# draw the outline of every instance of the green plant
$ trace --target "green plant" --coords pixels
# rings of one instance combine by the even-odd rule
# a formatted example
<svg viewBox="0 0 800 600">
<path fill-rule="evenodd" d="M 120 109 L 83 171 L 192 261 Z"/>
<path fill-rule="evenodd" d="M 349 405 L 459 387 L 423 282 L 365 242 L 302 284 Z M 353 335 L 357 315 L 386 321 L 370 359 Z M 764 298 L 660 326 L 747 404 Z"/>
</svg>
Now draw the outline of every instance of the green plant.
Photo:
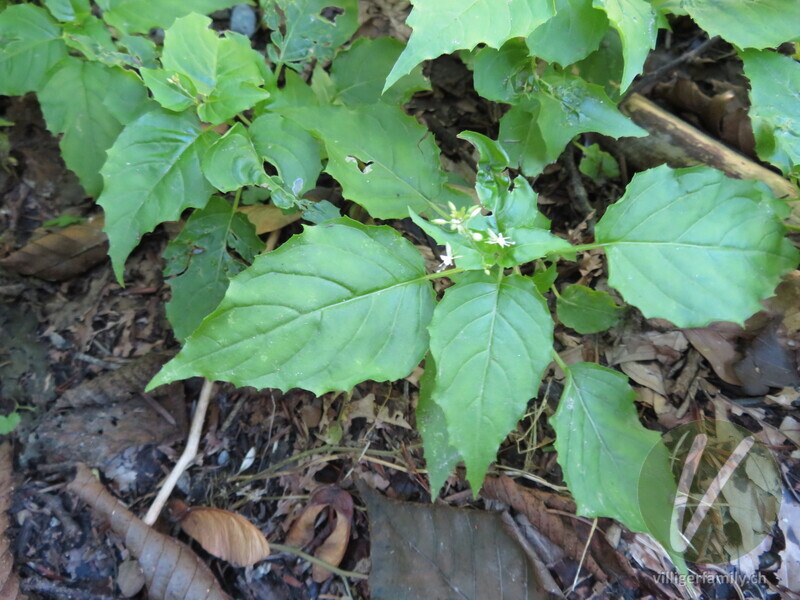
<svg viewBox="0 0 800 600">
<path fill-rule="evenodd" d="M 0 15 L 0 94 L 37 93 L 49 128 L 61 137 L 64 160 L 104 209 L 114 271 L 121 282 L 125 260 L 144 234 L 195 209 L 165 255 L 174 296 L 167 310 L 183 349 L 151 382 L 150 387 L 196 375 L 255 387 L 304 388 L 318 394 L 348 388 L 365 379 L 400 379 L 426 359 L 418 413 L 433 489 L 438 489 L 455 462 L 463 458 L 472 487 L 478 489 L 498 446 L 522 415 L 553 355 L 553 321 L 542 294 L 554 288 L 555 262 L 600 247 L 608 256 L 609 284 L 647 316 L 668 319 L 680 327 L 699 327 L 717 319 L 743 323 L 799 259 L 784 235 L 788 207 L 758 182 L 733 180 L 714 170 L 657 168 L 635 175 L 622 198 L 597 222 L 595 243 L 575 247 L 552 233 L 526 177 L 509 175 L 509 167 L 535 177 L 579 134 L 592 131 L 612 136 L 639 136 L 646 133 L 616 111 L 616 102 L 641 70 L 667 13 L 687 13 L 709 32 L 738 45 L 751 83 L 758 152 L 793 179 L 799 175 L 800 112 L 796 101 L 800 64 L 767 48 L 799 38 L 800 6 L 793 0 L 753 0 L 747 3 L 626 0 L 475 0 L 417 0 L 407 22 L 414 30 L 407 46 L 394 39 L 348 41 L 357 27 L 357 0 L 260 0 L 264 24 L 273 32 L 264 57 L 240 34 L 213 32 L 202 12 L 233 5 L 235 0 L 148 3 L 143 0 L 98 0 L 99 18 L 87 0 L 43 0 L 45 7 L 11 4 Z M 640 426 L 625 376 L 604 367 L 583 363 L 563 368 L 568 380 L 553 423 L 563 472 L 584 516 L 610 516 L 668 543 L 670 531 L 647 526 L 637 503 L 637 475 L 650 449 L 659 447 L 659 435 Z M 435 141 L 401 106 L 426 85 L 419 63 L 458 50 L 474 73 L 476 90 L 487 99 L 509 104 L 496 141 L 470 131 L 462 134 L 480 154 L 473 195 L 441 167 Z M 396 230 L 343 218 L 334 205 L 305 198 L 323 170 L 340 183 L 344 197 L 364 207 L 374 219 L 410 218 L 446 249 L 441 271 L 427 275 L 421 255 Z M 259 256 L 264 246 L 238 208 L 241 201 L 267 198 L 280 209 L 300 211 L 313 224 L 276 250 Z M 615 322 L 619 308 L 608 293 L 569 286 L 557 296 L 560 320 L 581 332 L 601 331 Z M 669 517 L 673 486 L 664 448 L 662 490 L 652 496 Z M 437 303 L 430 280 L 448 276 L 454 283 Z M 156 26 L 165 27 L 163 48 L 141 34 Z M 535 263 L 534 276 L 521 275 L 520 264 Z M 339 9 L 332 19 L 322 13 L 331 3 Z"/>
</svg>

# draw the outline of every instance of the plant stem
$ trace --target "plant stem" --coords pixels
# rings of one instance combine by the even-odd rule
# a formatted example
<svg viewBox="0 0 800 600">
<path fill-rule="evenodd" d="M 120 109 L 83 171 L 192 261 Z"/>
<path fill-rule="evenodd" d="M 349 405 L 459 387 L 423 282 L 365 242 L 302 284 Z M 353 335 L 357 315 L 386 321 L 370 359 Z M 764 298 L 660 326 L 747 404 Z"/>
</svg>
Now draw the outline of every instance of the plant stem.
<svg viewBox="0 0 800 600">
<path fill-rule="evenodd" d="M 282 544 L 269 542 L 270 548 L 285 553 L 292 554 L 312 563 L 320 566 L 340 576 L 356 579 L 368 579 L 368 575 L 356 572 L 344 570 L 334 566 L 327 562 L 302 551 L 296 548 Z"/>
<path fill-rule="evenodd" d="M 207 379 L 204 382 L 191 424 L 185 449 L 164 483 L 143 520 L 148 525 L 152 526 L 156 521 L 178 480 L 197 455 L 197 451 L 208 405 L 214 389 L 214 382 Z"/>
<path fill-rule="evenodd" d="M 564 373 L 568 375 L 568 367 L 561 357 L 559 355 L 554 349 L 553 352 L 553 356 L 554 360 L 559 367 L 561 368 Z"/>
<path fill-rule="evenodd" d="M 461 273 L 467 271 L 467 269 L 459 267 L 436 273 L 427 274 L 420 278 L 422 280 L 431 280 L 439 278 L 448 277 L 455 274 Z"/>
</svg>

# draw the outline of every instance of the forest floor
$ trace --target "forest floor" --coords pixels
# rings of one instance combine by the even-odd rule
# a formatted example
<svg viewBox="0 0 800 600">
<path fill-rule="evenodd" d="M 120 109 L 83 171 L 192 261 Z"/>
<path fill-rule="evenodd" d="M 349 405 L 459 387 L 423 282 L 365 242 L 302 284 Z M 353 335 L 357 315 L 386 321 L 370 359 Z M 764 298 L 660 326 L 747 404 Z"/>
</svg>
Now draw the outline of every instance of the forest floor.
<svg viewBox="0 0 800 600">
<path fill-rule="evenodd" d="M 429 597 L 490 598 L 486 595 L 436 596 L 446 568 L 448 585 L 507 576 L 517 567 L 525 580 L 525 597 L 689 598 L 692 592 L 669 577 L 666 557 L 644 536 L 631 533 L 611 520 L 577 517 L 552 449 L 554 434 L 548 423 L 562 389 L 563 375 L 555 366 L 548 371 L 538 397 L 500 449 L 489 481 L 476 497 L 457 468 L 433 504 L 414 415 L 421 369 L 398 382 L 364 382 L 350 392 L 316 397 L 304 391 L 237 389 L 227 384 L 216 385 L 196 461 L 180 481 L 176 493 L 187 505 L 222 508 L 244 515 L 276 545 L 300 535 L 305 553 L 324 558 L 340 556 L 338 573 L 324 570 L 289 550 L 276 551 L 253 567 L 238 568 L 191 545 L 236 599 L 387 598 L 369 588 L 407 580 L 410 588 L 430 590 Z M 5 465 L 0 449 L 0 486 L 11 486 L 8 554 L 28 598 L 120 599 L 128 553 L 124 544 L 65 489 L 79 461 L 101 470 L 108 488 L 135 513 L 143 515 L 183 446 L 202 380 L 190 380 L 143 394 L 143 387 L 178 346 L 163 312 L 171 289 L 163 277 L 161 252 L 176 230 L 164 226 L 145 238 L 127 262 L 124 288 L 115 281 L 98 224 L 101 213 L 63 164 L 56 141 L 45 128 L 35 98 L 0 98 L 0 115 L 15 125 L 0 129 L 0 258 L 25 248 L 25 259 L 6 259 L 0 271 L 0 415 L 20 414 L 21 423 L 6 437 L 13 462 Z M 800 339 L 800 273 L 794 272 L 744 329 L 724 324 L 686 331 L 628 309 L 619 325 L 602 334 L 580 335 L 558 324 L 555 347 L 565 361 L 595 360 L 623 371 L 636 388 L 638 413 L 647 427 L 661 432 L 701 419 L 728 419 L 754 433 L 776 457 L 785 488 L 780 517 L 754 550 L 732 564 L 695 567 L 697 590 L 710 599 L 786 597 L 800 589 L 800 434 L 797 350 Z M 754 156 L 741 66 L 723 42 L 692 52 L 705 41 L 696 29 L 679 22 L 650 58 L 647 70 L 658 73 L 638 90 L 665 109 L 744 154 Z M 589 243 L 593 224 L 642 165 L 642 149 L 588 135 L 581 142 L 597 142 L 616 158 L 617 174 L 592 177 L 580 171 L 581 150 L 571 147 L 535 181 L 541 210 L 553 221 L 553 231 L 575 243 Z M 406 108 L 432 131 L 451 169 L 474 169 L 471 147 L 454 136 L 467 129 L 494 136 L 503 107 L 483 100 L 473 91 L 471 74 L 456 57 L 441 57 L 428 67 L 434 91 L 416 96 Z M 605 255 L 596 249 L 558 266 L 560 280 L 606 289 Z M 422 553 L 414 562 L 386 559 L 412 529 L 433 531 L 435 555 Z M 439 250 L 409 221 L 389 222 L 419 247 L 434 270 Z M 190 541 L 171 520 L 163 518 L 159 529 Z M 281 229 L 278 244 L 302 229 L 299 222 Z"/>
</svg>

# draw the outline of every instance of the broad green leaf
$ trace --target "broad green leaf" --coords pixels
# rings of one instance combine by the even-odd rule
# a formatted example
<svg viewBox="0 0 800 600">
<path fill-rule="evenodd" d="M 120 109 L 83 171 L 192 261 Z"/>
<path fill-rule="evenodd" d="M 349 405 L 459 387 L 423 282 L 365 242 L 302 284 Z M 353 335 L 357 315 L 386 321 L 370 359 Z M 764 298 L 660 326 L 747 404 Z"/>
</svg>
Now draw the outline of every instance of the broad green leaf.
<svg viewBox="0 0 800 600">
<path fill-rule="evenodd" d="M 604 12 L 593 7 L 592 0 L 556 0 L 556 12 L 555 16 L 532 32 L 525 40 L 531 55 L 566 66 L 584 58 L 597 49 L 609 25 L 608 20 Z"/>
<path fill-rule="evenodd" d="M 606 292 L 594 290 L 582 285 L 574 284 L 565 288 L 557 298 L 557 311 L 559 320 L 566 326 L 581 334 L 587 334 L 601 332 L 617 324 L 621 316 L 622 308 L 618 306 L 611 295 Z"/>
<path fill-rule="evenodd" d="M 341 184 L 345 198 L 361 204 L 376 218 L 405 218 L 410 208 L 419 213 L 429 210 L 429 202 L 434 202 L 444 193 L 445 175 L 439 165 L 439 151 L 428 131 L 399 107 L 377 103 L 351 108 L 332 106 L 282 110 L 284 114 L 304 128 L 313 132 L 325 145 L 329 159 L 325 170 Z"/>
<path fill-rule="evenodd" d="M 198 208 L 205 205 L 213 189 L 202 174 L 201 163 L 203 155 L 219 135 L 211 130 L 203 131 L 197 117 L 188 113 L 174 114 L 158 108 L 143 115 L 124 129 L 108 152 L 108 158 L 102 170 L 104 189 L 98 201 L 106 215 L 105 230 L 109 238 L 109 252 L 117 279 L 121 281 L 125 259 L 144 234 L 150 232 L 160 223 L 179 219 L 182 211 L 190 207 Z"/>
<path fill-rule="evenodd" d="M 241 0 L 193 0 L 189 2 L 182 0 L 160 0 L 156 4 L 151 0 L 97 0 L 97 4 L 103 11 L 103 19 L 124 34 L 139 33 L 147 33 L 150 29 L 158 27 L 167 28 L 178 18 L 194 13 L 208 14 L 217 10 L 228 8 L 241 2 Z"/>
<path fill-rule="evenodd" d="M 312 60 L 325 61 L 333 57 L 334 51 L 348 41 L 358 27 L 358 0 L 260 0 L 264 21 L 271 31 L 270 44 L 267 48 L 268 55 L 273 62 L 287 65 L 298 72 L 303 70 L 305 64 Z"/>
<path fill-rule="evenodd" d="M 617 101 L 621 98 L 621 83 L 625 65 L 621 39 L 618 32 L 613 28 L 608 30 L 600 43 L 600 47 L 584 59 L 570 66 L 571 73 L 579 76 L 590 83 L 600 85 L 612 100 Z"/>
<path fill-rule="evenodd" d="M 534 101 L 520 105 L 514 106 L 501 118 L 498 139 L 509 156 L 512 164 L 520 168 L 528 176 L 534 176 L 542 171 L 546 165 L 557 159 L 563 149 L 559 150 L 554 149 L 549 151 L 545 143 L 539 123 L 540 104 Z"/>
<path fill-rule="evenodd" d="M 657 32 L 657 16 L 651 5 L 645 0 L 593 0 L 593 7 L 604 10 L 612 26 L 617 30 L 622 41 L 624 64 L 621 86 L 621 90 L 626 90 L 635 77 L 642 72 L 645 61 L 651 49 L 655 47 Z"/>
<path fill-rule="evenodd" d="M 538 91 L 532 92 L 500 120 L 500 141 L 512 160 L 523 168 L 526 175 L 531 176 L 538 174 L 548 164 L 556 160 L 572 137 L 585 132 L 594 132 L 616 137 L 626 136 L 643 137 L 647 132 L 622 115 L 601 87 L 566 73 L 550 70 L 539 79 Z"/>
<path fill-rule="evenodd" d="M 771 51 L 748 50 L 741 54 L 745 72 L 751 83 L 750 95 L 751 103 L 749 114 L 753 126 L 759 157 L 777 166 L 785 173 L 791 173 L 800 176 L 800 117 L 800 63 L 790 58 Z"/>
<path fill-rule="evenodd" d="M 140 72 L 145 84 L 153 95 L 154 100 L 166 109 L 175 112 L 181 112 L 194 105 L 196 101 L 197 91 L 191 78 L 174 71 L 170 71 L 159 68 L 141 68 Z"/>
<path fill-rule="evenodd" d="M 577 514 L 590 517 L 608 517 L 616 519 L 634 531 L 649 532 L 639 504 L 638 484 L 643 464 L 653 448 L 662 443 L 658 433 L 644 428 L 639 422 L 634 404 L 635 395 L 625 376 L 620 373 L 592 363 L 578 363 L 566 369 L 567 378 L 557 411 L 550 421 L 556 433 L 555 447 L 565 480 L 577 504 Z M 651 463 L 649 467 L 662 464 L 661 473 L 650 473 L 651 478 L 667 490 L 675 488 L 668 462 L 664 460 Z M 657 514 L 654 508 L 650 506 L 650 514 Z M 665 509 L 671 514 L 671 503 Z M 664 496 L 671 500 L 673 494 Z"/>
<path fill-rule="evenodd" d="M 249 134 L 260 157 L 275 166 L 283 181 L 299 195 L 315 187 L 317 180 L 322 169 L 320 143 L 310 134 L 295 123 L 276 113 L 267 113 L 255 119 L 249 129 Z"/>
<path fill-rule="evenodd" d="M 382 95 L 382 90 L 386 77 L 405 46 L 397 38 L 383 38 L 374 39 L 359 38 L 346 50 L 338 54 L 331 65 L 330 78 L 336 89 L 335 101 L 348 106 L 374 103 L 382 100 L 388 104 L 405 104 L 414 92 L 430 89 L 430 83 L 422 74 L 422 70 L 419 66 L 400 80 Z"/>
<path fill-rule="evenodd" d="M 127 49 L 131 56 L 137 61 L 139 65 L 148 68 L 157 68 L 156 60 L 157 54 L 156 48 L 154 42 L 148 38 L 134 35 L 125 35 L 120 38 L 119 42 L 123 47 Z"/>
<path fill-rule="evenodd" d="M 432 355 L 436 363 L 436 378 L 432 400 L 444 411 L 450 441 L 465 460 L 469 481 L 475 491 L 480 488 L 489 463 L 494 460 L 498 447 L 522 416 L 529 400 L 536 395 L 542 373 L 551 360 L 553 332 L 553 322 L 544 300 L 537 291 L 532 279 L 517 275 L 500 278 L 471 271 L 446 291 L 443 299 L 436 308 L 430 327 Z"/>
<path fill-rule="evenodd" d="M 263 161 L 256 149 L 247 129 L 241 123 L 237 123 L 209 148 L 202 160 L 203 173 L 210 183 L 219 190 L 225 192 L 235 191 L 242 187 L 250 185 L 265 185 L 268 180 L 263 167 Z"/>
<path fill-rule="evenodd" d="M 60 62 L 52 72 L 50 77 L 39 93 L 39 99 L 49 130 L 55 134 L 63 134 L 59 143 L 63 157 L 68 167 L 76 173 L 87 193 L 95 197 L 101 192 L 103 185 L 100 170 L 106 160 L 106 152 L 112 145 L 125 124 L 137 116 L 150 104 L 143 83 L 130 71 L 68 57 Z"/>
<path fill-rule="evenodd" d="M 215 309 L 224 296 L 230 279 L 247 266 L 230 254 L 233 249 L 249 263 L 264 246 L 255 233 L 254 227 L 243 213 L 235 212 L 230 204 L 222 198 L 213 197 L 204 209 L 195 211 L 186 223 L 181 232 L 167 247 L 163 255 L 166 264 L 164 272 L 172 289 L 172 297 L 166 306 L 167 316 L 178 339 L 184 340 L 196 329 L 204 318 Z"/>
<path fill-rule="evenodd" d="M 89 0 L 44 0 L 43 4 L 47 7 L 51 14 L 58 20 L 63 22 L 76 20 L 77 18 L 81 18 L 91 13 L 91 8 Z"/>
<path fill-rule="evenodd" d="M 788 41 L 800 40 L 800 4 L 795 0 L 749 0 L 745 2 L 731 2 L 727 0 L 705 0 L 701 2 L 684 2 L 682 5 L 695 22 L 712 36 L 719 35 L 729 42 L 741 48 L 755 48 L 759 49 L 776 46 Z"/>
<path fill-rule="evenodd" d="M 263 56 L 252 49 L 248 38 L 229 31 L 221 38 L 209 28 L 211 19 L 195 13 L 175 20 L 174 24 L 165 32 L 164 48 L 161 60 L 164 70 L 188 77 L 192 86 L 175 83 L 176 93 L 186 96 L 186 90 L 195 90 L 199 96 L 198 114 L 202 120 L 214 124 L 219 124 L 268 97 L 269 93 L 260 87 L 265 84 L 265 69 Z M 169 79 L 158 78 L 162 86 L 169 86 Z"/>
<path fill-rule="evenodd" d="M 10 6 L 0 14 L 0 94 L 9 95 L 21 95 L 30 91 L 38 91 L 45 82 L 49 69 L 68 54 L 66 46 L 61 38 L 61 31 L 57 24 L 44 9 L 28 4 Z"/>
<path fill-rule="evenodd" d="M 417 408 L 415 413 L 417 428 L 423 440 L 426 467 L 430 480 L 431 500 L 434 501 L 445 482 L 452 472 L 458 462 L 462 460 L 460 455 L 450 443 L 444 412 L 432 399 L 436 369 L 433 359 L 429 354 L 425 360 L 425 370 L 419 382 L 420 386 Z"/>
<path fill-rule="evenodd" d="M 318 395 L 331 390 L 347 390 L 364 379 L 391 380 L 406 376 L 423 357 L 429 343 L 426 328 L 434 307 L 433 291 L 425 276 L 424 262 L 416 249 L 392 228 L 368 226 L 345 218 L 309 228 L 274 251 L 258 257 L 253 265 L 233 278 L 221 304 L 186 341 L 183 350 L 164 367 L 147 388 L 196 375 L 259 388 L 305 388 Z"/>
<path fill-rule="evenodd" d="M 619 166 L 615 158 L 610 154 L 602 150 L 598 144 L 595 143 L 588 146 L 581 146 L 580 149 L 583 154 L 579 166 L 580 171 L 592 179 L 601 182 L 607 179 L 620 177 Z"/>
<path fill-rule="evenodd" d="M 525 91 L 530 88 L 534 73 L 535 59 L 530 56 L 530 52 L 524 41 L 517 37 L 508 41 L 499 48 L 484 47 L 475 53 L 468 63 L 474 74 L 474 85 L 476 90 L 481 96 L 494 101 L 514 104 Z"/>
<path fill-rule="evenodd" d="M 558 276 L 557 268 L 555 262 L 546 267 L 541 260 L 536 266 L 536 270 L 531 277 L 538 291 L 542 294 L 550 291 Z"/>
<path fill-rule="evenodd" d="M 614 137 L 626 136 L 637 137 L 645 136 L 647 132 L 622 115 L 600 86 L 586 82 L 582 79 L 565 73 L 549 72 L 540 79 L 543 85 L 542 92 L 536 95 L 540 103 L 538 122 L 549 155 L 557 157 L 572 137 L 590 131 Z"/>
<path fill-rule="evenodd" d="M 663 166 L 635 175 L 621 200 L 609 208 L 596 227 L 596 240 L 604 245 L 609 262 L 609 284 L 621 292 L 627 302 L 636 306 L 647 316 L 668 319 L 679 327 L 702 327 L 713 321 L 731 321 L 740 323 L 762 308 L 759 301 L 771 295 L 782 276 L 797 265 L 798 253 L 784 237 L 785 231 L 776 211 L 786 212 L 786 205 L 774 200 L 762 183 L 728 179 L 723 173 L 709 168 L 673 169 Z"/>
<path fill-rule="evenodd" d="M 118 52 L 117 48 L 106 25 L 99 18 L 88 15 L 79 20 L 68 21 L 62 24 L 63 30 L 63 37 L 68 47 L 81 53 L 90 61 L 100 62 L 109 66 L 122 66 L 131 64 L 127 56 Z"/>
<path fill-rule="evenodd" d="M 503 2 L 492 0 L 473 0 L 466 3 L 460 0 L 416 0 L 406 22 L 414 30 L 406 47 L 387 78 L 384 89 L 388 89 L 402 76 L 407 74 L 422 61 L 461 49 L 472 49 L 482 42 L 497 49 L 512 37 L 525 37 L 555 14 L 552 2 L 530 2 L 526 0 L 510 0 Z"/>
</svg>

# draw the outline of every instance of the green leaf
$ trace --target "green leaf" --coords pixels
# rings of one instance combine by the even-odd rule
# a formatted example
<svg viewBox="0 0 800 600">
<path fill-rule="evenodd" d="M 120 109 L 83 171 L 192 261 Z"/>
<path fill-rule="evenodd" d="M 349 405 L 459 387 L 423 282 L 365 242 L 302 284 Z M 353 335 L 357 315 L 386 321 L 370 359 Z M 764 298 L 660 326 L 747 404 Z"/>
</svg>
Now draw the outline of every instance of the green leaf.
<svg viewBox="0 0 800 600">
<path fill-rule="evenodd" d="M 542 373 L 551 360 L 553 323 L 546 305 L 530 278 L 514 275 L 500 279 L 478 271 L 467 274 L 445 292 L 443 299 L 436 308 L 430 327 L 432 355 L 436 363 L 436 380 L 432 399 L 444 412 L 451 442 L 465 460 L 469 480 L 474 490 L 480 488 L 489 463 L 494 460 L 498 447 L 522 416 L 529 400 L 536 395 Z"/>
<path fill-rule="evenodd" d="M 13 412 L 7 415 L 0 415 L 0 435 L 8 435 L 12 433 L 21 422 L 21 418 L 19 412 Z"/>
<path fill-rule="evenodd" d="M 450 442 L 444 411 L 432 400 L 436 369 L 433 358 L 429 354 L 425 360 L 425 369 L 419 383 L 420 387 L 416 415 L 416 424 L 423 441 L 426 466 L 430 480 L 431 500 L 434 501 L 445 482 L 452 472 L 456 464 L 462 460 L 460 455 Z"/>
<path fill-rule="evenodd" d="M 187 340 L 182 351 L 160 371 L 148 388 L 195 375 L 261 388 L 305 388 L 318 395 L 331 390 L 347 390 L 364 379 L 391 380 L 406 376 L 421 360 L 429 344 L 426 329 L 434 307 L 433 291 L 425 276 L 424 262 L 414 247 L 391 228 L 366 226 L 346 218 L 309 228 L 274 251 L 258 257 L 253 265 L 232 279 L 222 303 Z"/>
<path fill-rule="evenodd" d="M 148 68 L 155 68 L 158 66 L 156 62 L 157 52 L 154 42 L 148 38 L 132 35 L 124 35 L 119 39 L 119 43 L 129 52 L 139 65 Z"/>
<path fill-rule="evenodd" d="M 501 118 L 498 139 L 509 156 L 511 162 L 529 176 L 533 176 L 541 172 L 547 164 L 557 159 L 562 150 L 553 149 L 548 152 L 539 123 L 540 104 L 534 101 L 513 107 Z"/>
<path fill-rule="evenodd" d="M 608 20 L 604 12 L 593 7 L 592 0 L 556 0 L 556 12 L 555 16 L 532 32 L 525 40 L 531 55 L 566 66 L 584 58 L 597 49 L 609 26 Z"/>
<path fill-rule="evenodd" d="M 760 49 L 777 46 L 785 42 L 800 39 L 800 4 L 794 0 L 749 0 L 745 2 L 730 2 L 726 0 L 705 0 L 701 2 L 688 2 L 682 3 L 687 12 L 697 24 L 708 32 L 710 36 L 719 35 L 729 42 L 741 48 L 755 48 Z"/>
<path fill-rule="evenodd" d="M 28 92 L 39 90 L 46 80 L 48 70 L 67 54 L 66 46 L 61 38 L 61 31 L 56 23 L 44 9 L 28 4 L 10 6 L 0 14 L 0 94 L 9 95 L 21 95 Z"/>
<path fill-rule="evenodd" d="M 633 531 L 649 532 L 638 502 L 638 485 L 642 467 L 651 450 L 662 442 L 657 432 L 645 429 L 639 422 L 634 404 L 635 394 L 621 373 L 590 363 L 579 363 L 566 368 L 567 379 L 557 411 L 550 421 L 556 433 L 555 447 L 565 480 L 577 504 L 578 514 L 590 517 L 608 517 L 616 519 Z M 652 478 L 666 488 L 675 485 L 666 459 L 660 477 Z M 651 515 L 656 511 L 651 506 Z"/>
<path fill-rule="evenodd" d="M 199 103 L 198 114 L 202 120 L 214 124 L 219 124 L 268 97 L 269 93 L 259 87 L 266 83 L 264 76 L 266 70 L 263 57 L 251 48 L 249 39 L 239 34 L 228 32 L 221 38 L 209 28 L 211 19 L 195 13 L 175 20 L 174 24 L 165 32 L 164 48 L 161 60 L 165 71 L 188 77 L 192 86 L 188 86 L 179 78 L 178 82 L 170 84 L 171 77 L 166 79 L 153 73 L 149 73 L 150 81 L 157 81 L 159 85 L 153 90 L 161 93 L 155 98 L 161 103 L 162 88 L 172 86 L 177 96 L 165 95 L 164 100 L 170 104 L 196 91 Z"/>
<path fill-rule="evenodd" d="M 105 24 L 99 18 L 89 15 L 79 20 L 69 21 L 63 24 L 63 37 L 68 47 L 81 53 L 90 61 L 101 62 L 110 66 L 122 66 L 130 63 L 127 56 L 118 52 L 110 33 Z"/>
<path fill-rule="evenodd" d="M 614 102 L 610 100 L 601 87 L 566 73 L 550 72 L 542 76 L 543 90 L 536 97 L 540 103 L 538 122 L 549 155 L 557 157 L 563 150 L 570 139 L 579 134 L 590 131 L 614 137 L 632 136 L 636 137 L 647 136 L 647 132 L 619 113 Z"/>
<path fill-rule="evenodd" d="M 751 83 L 750 95 L 751 103 L 749 114 L 753 127 L 759 157 L 777 166 L 786 174 L 791 173 L 800 177 L 800 82 L 800 63 L 790 58 L 771 51 L 749 50 L 741 53 L 745 72 Z"/>
<path fill-rule="evenodd" d="M 531 277 L 538 291 L 542 294 L 549 292 L 558 277 L 558 273 L 556 263 L 551 264 L 545 268 L 542 261 L 539 261 L 536 266 L 536 270 Z"/>
<path fill-rule="evenodd" d="M 643 71 L 644 64 L 650 50 L 655 47 L 657 32 L 657 16 L 651 5 L 645 0 L 593 0 L 593 7 L 604 10 L 611 24 L 618 32 L 622 42 L 624 61 L 624 68 L 621 85 L 621 90 L 626 90 L 635 77 Z"/>
<path fill-rule="evenodd" d="M 43 4 L 47 7 L 51 14 L 58 20 L 63 22 L 76 20 L 90 14 L 91 8 L 89 0 L 44 0 Z"/>
<path fill-rule="evenodd" d="M 570 66 L 571 73 L 579 76 L 590 83 L 600 85 L 612 100 L 619 101 L 621 94 L 621 83 L 625 65 L 621 40 L 618 32 L 614 29 L 608 29 L 597 50 L 584 59 Z"/>
<path fill-rule="evenodd" d="M 219 190 L 225 192 L 235 191 L 242 187 L 249 185 L 267 185 L 268 179 L 263 167 L 263 162 L 247 130 L 241 123 L 237 123 L 209 148 L 202 160 L 203 173 L 210 183 Z"/>
<path fill-rule="evenodd" d="M 150 0 L 97 0 L 97 5 L 103 10 L 103 19 L 124 34 L 139 33 L 147 33 L 150 29 L 158 27 L 167 28 L 178 18 L 194 13 L 208 14 L 217 10 L 228 8 L 241 2 L 241 0 L 193 0 L 189 2 L 182 0 L 160 0 L 156 5 Z"/>
<path fill-rule="evenodd" d="M 283 181 L 299 195 L 315 187 L 317 180 L 322 169 L 321 156 L 321 145 L 314 137 L 295 123 L 276 113 L 267 113 L 257 118 L 249 128 L 249 134 L 260 157 L 275 166 Z"/>
<path fill-rule="evenodd" d="M 158 68 L 141 68 L 140 72 L 145 84 L 151 92 L 154 98 L 163 108 L 175 112 L 182 112 L 195 104 L 197 91 L 192 80 L 187 76 L 179 73 Z"/>
<path fill-rule="evenodd" d="M 568 285 L 557 299 L 557 311 L 559 320 L 566 326 L 581 334 L 588 334 L 603 331 L 617 324 L 621 316 L 622 308 L 618 306 L 611 295 L 606 292 L 593 290 L 585 286 L 579 285 Z"/>
<path fill-rule="evenodd" d="M 325 170 L 341 184 L 345 197 L 364 206 L 374 218 L 406 218 L 409 208 L 422 213 L 444 193 L 445 175 L 439 165 L 439 152 L 430 133 L 412 117 L 405 114 L 401 107 L 377 103 L 350 108 L 334 106 L 286 109 L 281 112 L 304 128 L 313 132 L 325 145 L 329 159 Z"/>
<path fill-rule="evenodd" d="M 592 179 L 601 182 L 607 179 L 620 177 L 619 167 L 615 158 L 610 154 L 602 150 L 598 144 L 595 143 L 588 146 L 580 147 L 583 154 L 579 166 L 580 171 Z"/>
<path fill-rule="evenodd" d="M 108 158 L 102 170 L 105 186 L 98 202 L 103 208 L 106 216 L 105 230 L 109 238 L 109 252 L 117 279 L 121 281 L 125 259 L 144 234 L 150 232 L 160 223 L 178 219 L 182 211 L 190 207 L 198 208 L 205 205 L 213 190 L 203 175 L 201 168 L 201 159 L 218 135 L 211 130 L 203 131 L 196 116 L 189 113 L 174 114 L 159 108 L 144 114 L 124 129 L 108 152 Z"/>
<path fill-rule="evenodd" d="M 407 74 L 422 61 L 462 49 L 472 49 L 482 42 L 497 49 L 511 38 L 528 35 L 555 14 L 552 2 L 530 2 L 526 0 L 509 0 L 503 3 L 492 0 L 476 0 L 466 3 L 459 0 L 416 0 L 406 22 L 414 30 L 406 47 L 387 78 L 384 89 L 390 88 L 402 76 Z"/>
<path fill-rule="evenodd" d="M 419 66 L 400 80 L 382 95 L 383 86 L 387 76 L 405 46 L 398 39 L 385 37 L 375 39 L 359 38 L 347 49 L 338 54 L 331 65 L 330 76 L 336 90 L 335 102 L 350 106 L 361 104 L 371 104 L 382 100 L 388 104 L 405 104 L 414 92 L 430 89 L 430 83 L 422 74 L 422 70 Z"/>
<path fill-rule="evenodd" d="M 166 264 L 164 272 L 172 289 L 172 297 L 166 306 L 167 316 L 178 339 L 184 340 L 196 329 L 204 318 L 215 309 L 224 296 L 230 279 L 247 266 L 230 254 L 233 249 L 248 262 L 252 262 L 257 252 L 263 250 L 264 245 L 255 234 L 255 229 L 244 214 L 233 210 L 232 206 L 222 198 L 212 197 L 205 208 L 194 212 L 180 233 L 167 247 L 163 255 Z"/>
<path fill-rule="evenodd" d="M 284 64 L 297 71 L 302 71 L 306 63 L 315 60 L 323 62 L 332 58 L 336 49 L 346 43 L 358 28 L 358 0 L 259 0 L 263 10 L 263 20 L 271 31 L 269 44 L 267 50 L 272 62 Z M 336 7 L 337 11 L 330 13 L 330 7 Z"/>
<path fill-rule="evenodd" d="M 467 63 L 474 72 L 474 85 L 477 92 L 483 97 L 498 102 L 513 103 L 517 102 L 520 95 L 530 88 L 530 83 L 534 74 L 535 60 L 530 55 L 530 51 L 522 39 L 514 38 L 509 40 L 498 49 L 487 47 L 478 50 Z"/>
<path fill-rule="evenodd" d="M 521 166 L 527 176 L 537 175 L 548 164 L 556 160 L 570 140 L 578 134 L 591 131 L 615 137 L 628 136 L 645 136 L 647 132 L 622 115 L 600 86 L 588 83 L 581 78 L 551 69 L 541 77 L 538 91 L 532 92 L 519 105 L 512 108 L 500 121 L 500 141 L 514 163 Z"/>
<path fill-rule="evenodd" d="M 51 73 L 50 77 L 39 93 L 39 99 L 49 130 L 55 134 L 63 134 L 59 143 L 63 157 L 68 167 L 76 173 L 87 193 L 95 197 L 101 192 L 103 185 L 100 170 L 106 159 L 106 152 L 112 145 L 125 124 L 140 114 L 150 103 L 141 81 L 130 71 L 68 57 L 61 61 Z"/>
<path fill-rule="evenodd" d="M 784 237 L 785 229 L 775 211 L 786 212 L 786 205 L 774 199 L 761 183 L 730 179 L 718 171 L 703 167 L 676 170 L 663 166 L 635 175 L 621 200 L 609 208 L 596 227 L 596 240 L 604 245 L 609 261 L 609 284 L 621 292 L 627 302 L 638 307 L 646 316 L 668 319 L 679 327 L 701 327 L 718 320 L 740 323 L 762 308 L 759 301 L 772 294 L 781 276 L 797 266 L 798 253 Z"/>
</svg>

